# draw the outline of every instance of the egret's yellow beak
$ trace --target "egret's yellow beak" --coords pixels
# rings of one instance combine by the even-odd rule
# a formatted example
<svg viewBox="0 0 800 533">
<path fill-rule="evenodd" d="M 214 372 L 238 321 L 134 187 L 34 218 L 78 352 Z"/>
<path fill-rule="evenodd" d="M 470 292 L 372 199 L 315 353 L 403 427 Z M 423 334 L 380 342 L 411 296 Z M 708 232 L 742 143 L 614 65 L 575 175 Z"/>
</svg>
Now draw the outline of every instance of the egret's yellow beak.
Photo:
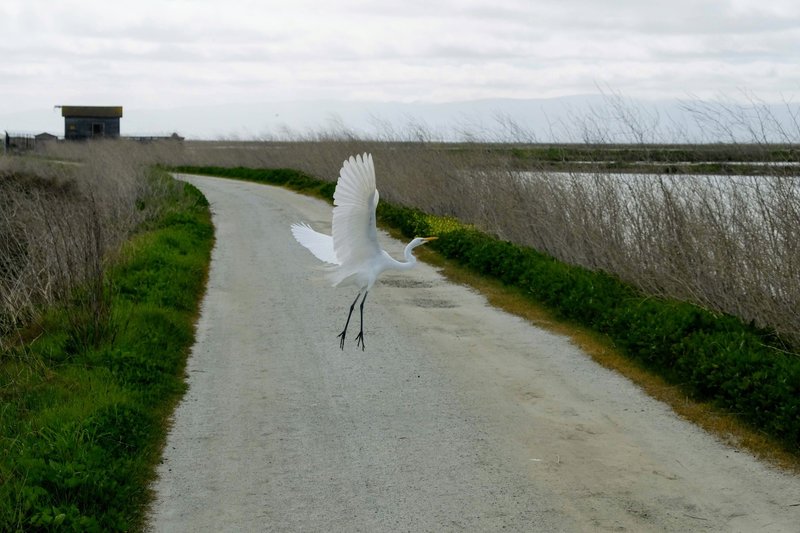
<svg viewBox="0 0 800 533">
<path fill-rule="evenodd" d="M 434 236 L 430 237 L 429 237 L 422 239 L 426 242 L 429 242 L 438 239 L 438 237 Z"/>
</svg>

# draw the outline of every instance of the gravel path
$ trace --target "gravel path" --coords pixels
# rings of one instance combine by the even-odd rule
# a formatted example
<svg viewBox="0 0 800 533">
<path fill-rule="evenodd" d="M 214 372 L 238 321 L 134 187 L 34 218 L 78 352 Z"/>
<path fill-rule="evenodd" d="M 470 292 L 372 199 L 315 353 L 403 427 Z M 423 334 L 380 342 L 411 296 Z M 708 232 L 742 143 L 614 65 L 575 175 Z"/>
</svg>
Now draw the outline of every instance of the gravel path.
<svg viewBox="0 0 800 533">
<path fill-rule="evenodd" d="M 189 391 L 176 411 L 159 472 L 149 526 L 152 531 L 726 531 L 800 531 L 800 479 L 773 470 L 725 446 L 676 416 L 625 380 L 595 364 L 568 341 L 487 306 L 483 298 L 468 289 L 448 283 L 432 267 L 421 265 L 411 272 L 386 275 L 371 292 L 365 310 L 366 352 L 356 348 L 353 334 L 340 352 L 337 338 L 354 292 L 328 287 L 314 257 L 292 240 L 288 224 L 306 219 L 317 229 L 330 229 L 330 205 L 277 188 L 214 178 L 183 176 L 202 190 L 212 204 L 217 239 L 207 292 L 188 369 Z M 397 258 L 403 245 L 384 236 L 384 246 Z"/>
</svg>

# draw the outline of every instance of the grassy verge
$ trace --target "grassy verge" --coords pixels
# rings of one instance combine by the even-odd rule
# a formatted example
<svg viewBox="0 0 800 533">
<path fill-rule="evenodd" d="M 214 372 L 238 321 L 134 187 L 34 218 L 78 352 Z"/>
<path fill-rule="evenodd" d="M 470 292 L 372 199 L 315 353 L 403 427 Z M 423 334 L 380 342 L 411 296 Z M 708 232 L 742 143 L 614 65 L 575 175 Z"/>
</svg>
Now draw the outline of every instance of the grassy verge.
<svg viewBox="0 0 800 533">
<path fill-rule="evenodd" d="M 120 259 L 105 276 L 109 313 L 99 332 L 96 321 L 84 308 L 79 290 L 70 306 L 48 310 L 39 325 L 26 333 L 27 341 L 0 360 L 0 531 L 100 531 L 129 530 L 141 527 L 150 483 L 166 431 L 166 420 L 184 389 L 183 372 L 208 266 L 213 237 L 208 204 L 196 188 L 186 185 L 162 218 L 124 245 Z"/>
<path fill-rule="evenodd" d="M 471 273 L 491 278 L 533 304 L 545 306 L 550 317 L 582 326 L 605 340 L 609 348 L 622 353 L 629 362 L 622 365 L 655 374 L 664 387 L 673 390 L 674 404 L 681 398 L 705 403 L 716 410 L 711 418 L 727 413 L 751 428 L 753 434 L 763 434 L 796 458 L 800 453 L 800 358 L 796 348 L 781 343 L 771 332 L 755 328 L 731 316 L 710 312 L 696 306 L 676 301 L 648 297 L 610 275 L 564 264 L 534 250 L 498 240 L 453 219 L 432 216 L 415 210 L 383 203 L 379 207 L 378 218 L 407 236 L 436 235 L 440 238 L 431 245 L 438 253 Z M 298 173 L 291 179 L 292 171 L 203 167 L 181 167 L 180 171 L 219 175 L 282 185 L 331 198 L 333 185 Z M 730 424 L 724 423 L 719 431 L 730 431 Z"/>
</svg>

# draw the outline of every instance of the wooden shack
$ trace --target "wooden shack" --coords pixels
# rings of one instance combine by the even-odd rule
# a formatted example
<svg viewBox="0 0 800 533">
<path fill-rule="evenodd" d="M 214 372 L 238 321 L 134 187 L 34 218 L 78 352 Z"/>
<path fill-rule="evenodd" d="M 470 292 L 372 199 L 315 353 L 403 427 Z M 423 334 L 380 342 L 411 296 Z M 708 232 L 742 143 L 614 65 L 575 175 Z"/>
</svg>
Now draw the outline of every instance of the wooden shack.
<svg viewBox="0 0 800 533">
<path fill-rule="evenodd" d="M 120 119 L 122 115 L 122 106 L 75 106 L 63 105 L 62 110 L 62 116 L 65 120 L 65 140 L 84 140 L 98 138 L 118 138 L 120 134 Z"/>
</svg>

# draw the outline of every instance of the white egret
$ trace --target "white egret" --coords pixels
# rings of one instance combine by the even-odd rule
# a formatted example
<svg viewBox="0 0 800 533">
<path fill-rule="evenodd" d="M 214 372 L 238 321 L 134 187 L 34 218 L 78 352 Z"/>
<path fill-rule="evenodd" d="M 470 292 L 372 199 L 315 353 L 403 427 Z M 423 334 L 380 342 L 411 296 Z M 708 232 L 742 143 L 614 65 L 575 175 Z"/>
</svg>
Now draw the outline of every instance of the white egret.
<svg viewBox="0 0 800 533">
<path fill-rule="evenodd" d="M 340 334 L 340 349 L 344 349 L 345 337 L 354 307 L 363 293 L 360 306 L 361 326 L 356 342 L 364 349 L 363 314 L 366 297 L 379 275 L 386 270 L 407 270 L 417 264 L 412 252 L 415 248 L 432 240 L 437 237 L 415 238 L 406 247 L 404 253 L 405 262 L 396 260 L 379 247 L 376 224 L 376 212 L 379 196 L 375 183 L 375 175 L 372 155 L 367 153 L 345 160 L 341 169 L 334 194 L 334 205 L 332 217 L 332 235 L 321 234 L 305 223 L 292 224 L 291 230 L 296 240 L 320 260 L 330 265 L 328 276 L 334 286 L 356 285 L 358 293 L 350 308 L 344 328 Z"/>
</svg>

